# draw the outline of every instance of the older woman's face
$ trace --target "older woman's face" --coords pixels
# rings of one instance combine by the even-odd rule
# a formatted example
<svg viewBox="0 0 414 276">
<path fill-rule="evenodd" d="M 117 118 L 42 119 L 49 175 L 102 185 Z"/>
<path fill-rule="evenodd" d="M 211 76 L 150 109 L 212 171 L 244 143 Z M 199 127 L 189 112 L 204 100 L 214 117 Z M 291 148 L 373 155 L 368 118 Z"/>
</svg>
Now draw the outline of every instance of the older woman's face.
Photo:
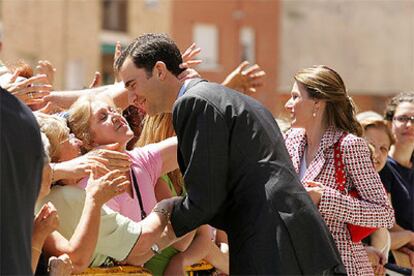
<svg viewBox="0 0 414 276">
<path fill-rule="evenodd" d="M 368 143 L 372 145 L 374 149 L 373 158 L 374 166 L 377 172 L 379 172 L 385 166 L 387 159 L 388 152 L 391 145 L 391 141 L 385 130 L 383 128 L 373 127 L 368 127 L 364 132 L 364 137 Z"/>
<path fill-rule="evenodd" d="M 308 93 L 303 85 L 295 81 L 291 93 L 291 97 L 285 105 L 285 109 L 290 113 L 292 127 L 300 128 L 305 127 L 314 123 L 314 119 L 312 115 L 314 111 L 315 101 L 309 97 Z"/>
<path fill-rule="evenodd" d="M 396 144 L 414 144 L 414 122 L 412 119 L 414 116 L 414 103 L 406 102 L 402 102 L 397 107 L 393 118 L 392 125 L 392 131 L 395 136 Z"/>
<path fill-rule="evenodd" d="M 58 161 L 61 162 L 70 160 L 75 158 L 81 155 L 81 151 L 82 141 L 77 138 L 76 138 L 74 134 L 70 133 L 67 139 L 63 140 L 59 145 L 57 151 L 58 149 Z"/>
<path fill-rule="evenodd" d="M 122 147 L 120 148 L 125 148 L 128 141 L 133 138 L 133 133 L 128 124 L 125 118 L 121 115 L 119 111 L 108 103 L 104 101 L 98 101 L 93 102 L 91 106 L 92 115 L 89 121 L 90 127 L 90 131 L 93 145 L 96 146 L 117 143 Z"/>
</svg>

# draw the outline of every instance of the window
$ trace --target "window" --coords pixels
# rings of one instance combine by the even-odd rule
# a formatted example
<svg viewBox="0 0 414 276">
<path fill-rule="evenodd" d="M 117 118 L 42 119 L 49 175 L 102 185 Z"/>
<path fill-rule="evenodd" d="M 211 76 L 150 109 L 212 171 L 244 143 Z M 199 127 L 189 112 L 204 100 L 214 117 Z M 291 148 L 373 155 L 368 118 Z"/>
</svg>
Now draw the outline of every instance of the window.
<svg viewBox="0 0 414 276">
<path fill-rule="evenodd" d="M 102 25 L 103 29 L 106 30 L 114 31 L 127 32 L 127 0 L 103 0 Z"/>
<path fill-rule="evenodd" d="M 219 56 L 218 49 L 218 30 L 216 26 L 211 24 L 195 24 L 193 31 L 193 39 L 197 46 L 201 48 L 202 50 L 198 57 L 203 61 L 199 67 L 202 70 L 212 70 L 217 69 L 218 65 L 218 54 Z"/>
<path fill-rule="evenodd" d="M 159 4 L 159 0 L 145 0 L 145 7 L 150 9 L 154 9 L 158 8 Z"/>
<path fill-rule="evenodd" d="M 84 76 L 85 70 L 82 60 L 75 59 L 73 60 L 69 60 L 66 65 L 65 80 L 66 80 L 65 85 L 65 89 L 69 90 L 80 89 L 84 87 Z"/>
<path fill-rule="evenodd" d="M 242 49 L 241 56 L 241 61 L 247 60 L 248 61 L 252 64 L 256 63 L 255 58 L 255 32 L 253 28 L 249 27 L 242 27 L 240 31 L 240 44 Z"/>
</svg>

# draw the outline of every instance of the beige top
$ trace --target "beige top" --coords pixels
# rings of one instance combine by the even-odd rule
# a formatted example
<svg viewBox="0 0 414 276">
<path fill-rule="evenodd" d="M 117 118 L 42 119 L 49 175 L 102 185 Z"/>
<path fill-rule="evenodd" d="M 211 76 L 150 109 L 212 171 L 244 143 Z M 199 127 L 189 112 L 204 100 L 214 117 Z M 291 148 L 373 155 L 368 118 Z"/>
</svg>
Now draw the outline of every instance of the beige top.
<svg viewBox="0 0 414 276">
<path fill-rule="evenodd" d="M 126 259 L 141 234 L 141 226 L 129 219 L 112 210 L 104 205 L 101 211 L 101 220 L 97 244 L 92 259 L 90 266 L 95 267 L 110 262 L 111 258 L 120 261 Z M 43 204 L 49 201 L 56 207 L 60 220 L 59 231 L 65 238 L 69 240 L 73 234 L 80 219 L 85 201 L 86 194 L 84 190 L 76 186 L 56 186 L 51 189 L 50 194 L 40 203 L 35 207 L 38 211 Z"/>
</svg>

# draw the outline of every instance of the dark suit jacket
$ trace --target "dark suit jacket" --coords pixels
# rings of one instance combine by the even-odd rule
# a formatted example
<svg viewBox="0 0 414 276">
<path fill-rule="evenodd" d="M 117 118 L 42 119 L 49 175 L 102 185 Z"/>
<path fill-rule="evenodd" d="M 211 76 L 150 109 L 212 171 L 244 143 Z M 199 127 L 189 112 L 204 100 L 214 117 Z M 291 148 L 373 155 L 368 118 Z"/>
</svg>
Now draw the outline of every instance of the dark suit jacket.
<svg viewBox="0 0 414 276">
<path fill-rule="evenodd" d="M 43 152 L 39 128 L 35 119 L 30 109 L 11 94 L 0 88 L 0 151 L 1 155 L 0 170 L 0 204 L 1 214 L 0 275 L 32 275 L 31 264 L 31 242 L 34 213 L 34 207 L 40 186 L 43 163 Z"/>
<path fill-rule="evenodd" d="M 173 121 L 179 144 L 178 158 L 188 195 L 174 205 L 171 220 L 175 233 L 180 236 L 203 224 L 208 224 L 226 231 L 229 237 L 230 255 L 230 273 L 235 274 L 261 274 L 274 275 L 321 274 L 326 270 L 346 273 L 333 240 L 317 209 L 308 196 L 299 180 L 286 150 L 283 137 L 271 114 L 259 103 L 251 98 L 217 84 L 197 80 L 191 82 L 185 94 L 175 102 L 173 113 Z"/>
</svg>

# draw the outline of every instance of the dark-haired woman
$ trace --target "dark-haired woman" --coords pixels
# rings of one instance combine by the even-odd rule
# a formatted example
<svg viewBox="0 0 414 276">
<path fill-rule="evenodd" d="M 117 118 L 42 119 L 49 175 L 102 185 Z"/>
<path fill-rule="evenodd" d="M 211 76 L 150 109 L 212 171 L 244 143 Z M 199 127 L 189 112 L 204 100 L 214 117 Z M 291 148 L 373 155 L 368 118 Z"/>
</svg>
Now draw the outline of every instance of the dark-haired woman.
<svg viewBox="0 0 414 276">
<path fill-rule="evenodd" d="M 345 266 L 349 275 L 373 275 L 373 271 L 362 243 L 352 241 L 350 233 L 347 228 L 347 224 L 381 228 L 388 228 L 392 226 L 394 220 L 393 209 L 388 203 L 385 191 L 370 158 L 370 151 L 364 139 L 359 137 L 362 133 L 361 125 L 356 121 L 353 101 L 347 94 L 344 82 L 338 73 L 326 66 L 315 66 L 302 70 L 296 74 L 291 96 L 285 106 L 291 116 L 293 128 L 286 133 L 286 144 L 294 166 L 311 199 L 318 207 L 335 240 Z M 334 160 L 334 146 L 337 142 L 342 155 L 338 156 L 343 163 L 345 181 L 343 188 L 338 185 L 335 172 L 341 168 L 336 168 Z M 349 190 L 357 190 L 358 198 L 347 195 Z"/>
<path fill-rule="evenodd" d="M 391 248 L 403 254 L 402 259 L 408 259 L 407 265 L 414 269 L 414 92 L 403 92 L 393 98 L 386 107 L 385 120 L 387 120 L 395 139 L 395 143 L 391 146 L 385 167 L 381 170 L 380 175 L 383 182 L 387 190 L 391 195 L 392 204 L 395 210 L 396 223 L 391 230 L 392 240 L 392 244 Z M 399 243 L 395 242 L 397 233 L 405 237 L 410 236 L 408 240 L 399 239 Z M 401 254 L 395 253 L 397 256 Z"/>
</svg>

